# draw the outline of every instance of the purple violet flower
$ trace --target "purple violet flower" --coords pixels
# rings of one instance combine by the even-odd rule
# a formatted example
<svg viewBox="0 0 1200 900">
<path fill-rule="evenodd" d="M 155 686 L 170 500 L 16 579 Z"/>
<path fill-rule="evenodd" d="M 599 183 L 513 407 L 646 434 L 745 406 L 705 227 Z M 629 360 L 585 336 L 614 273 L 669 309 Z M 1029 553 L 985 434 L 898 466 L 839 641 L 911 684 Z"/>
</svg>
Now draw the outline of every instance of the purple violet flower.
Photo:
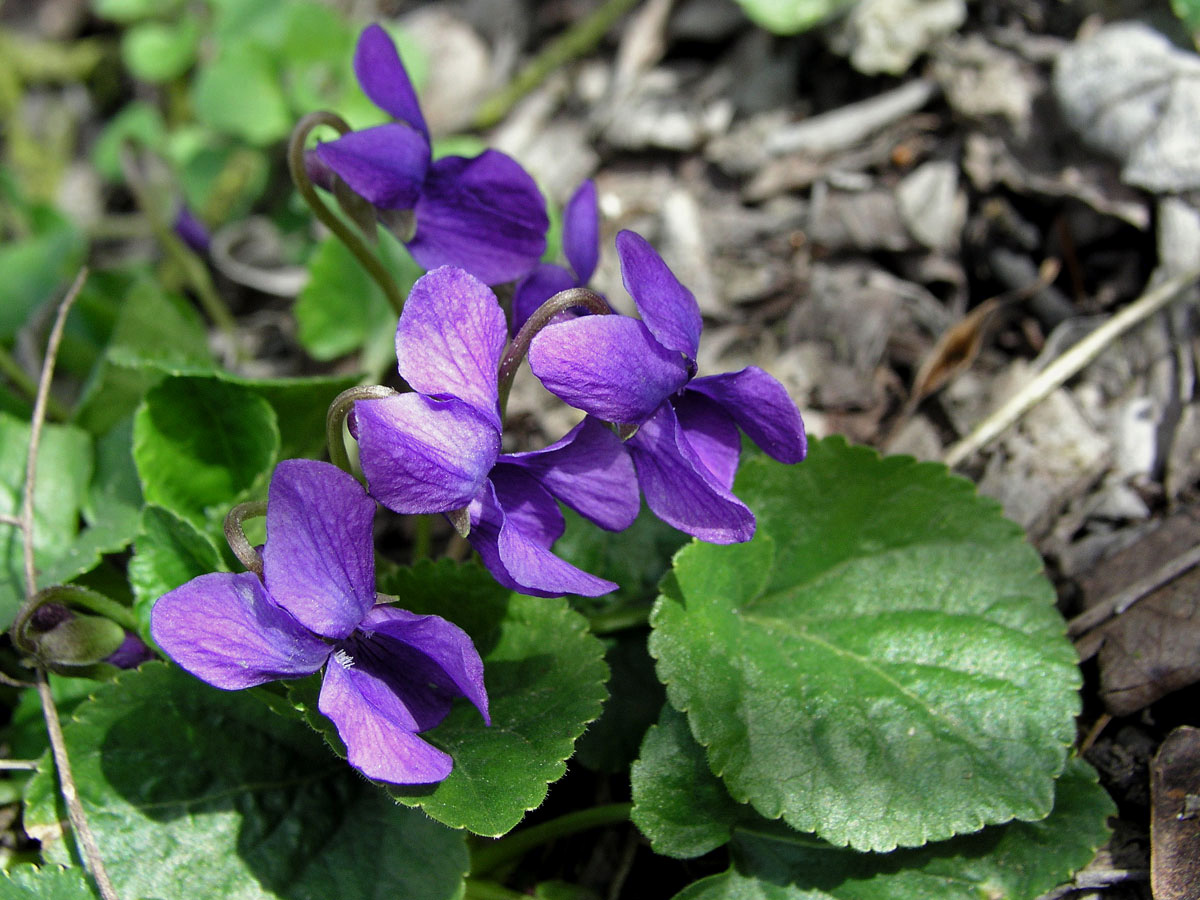
<svg viewBox="0 0 1200 900">
<path fill-rule="evenodd" d="M 528 357 L 532 370 L 550 391 L 571 405 L 604 420 L 639 428 L 627 442 L 647 504 L 662 520 L 683 531 L 713 544 L 749 541 L 756 527 L 753 513 L 731 493 L 740 449 L 739 425 L 769 456 L 786 463 L 799 462 L 806 455 L 806 437 L 799 411 L 779 381 L 755 366 L 722 375 L 694 378 L 702 321 L 697 303 L 648 242 L 634 232 L 622 231 L 616 241 L 624 285 L 634 300 L 642 319 L 618 315 L 590 315 L 548 325 L 533 338 Z"/>
<path fill-rule="evenodd" d="M 599 216 L 595 183 L 586 179 L 569 200 L 564 210 L 562 230 L 563 251 L 570 265 L 570 269 L 554 264 L 540 263 L 517 283 L 513 296 L 512 333 L 516 334 L 528 318 L 546 301 L 559 292 L 577 287 L 586 287 L 595 271 L 599 255 Z"/>
<path fill-rule="evenodd" d="M 497 372 L 507 335 L 504 315 L 492 290 L 463 270 L 444 266 L 425 275 L 413 287 L 397 326 L 396 343 L 399 372 L 414 392 L 355 403 L 354 424 L 362 468 L 373 496 L 395 512 L 422 514 L 468 510 L 470 527 L 468 538 L 496 579 L 506 587 L 539 597 L 569 593 L 598 596 L 618 587 L 564 562 L 549 550 L 566 527 L 556 498 L 606 530 L 623 530 L 635 519 L 640 505 L 632 464 L 618 436 L 595 419 L 586 419 L 558 442 L 540 451 L 502 455 Z"/>
<path fill-rule="evenodd" d="M 333 174 L 379 210 L 413 210 L 416 231 L 404 241 L 414 259 L 426 270 L 445 265 L 460 266 L 490 285 L 517 279 L 529 271 L 545 251 L 545 237 L 549 224 L 544 201 L 532 177 L 511 157 L 491 149 L 471 159 L 452 155 L 433 162 L 428 130 L 410 80 L 391 39 L 382 27 L 373 23 L 360 34 L 353 64 L 360 85 L 372 103 L 399 121 L 343 135 L 336 140 L 318 145 L 306 158 L 313 182 L 330 189 Z"/>
<path fill-rule="evenodd" d="M 370 778 L 401 785 L 439 782 L 451 772 L 452 758 L 417 735 L 443 721 L 455 696 L 466 696 L 490 725 L 481 658 L 466 633 L 446 620 L 376 603 L 372 525 L 376 506 L 355 478 L 326 462 L 287 459 L 275 469 L 269 489 L 262 580 L 254 573 L 214 573 L 201 576 L 162 596 L 151 611 L 151 632 L 158 645 L 182 667 L 213 686 L 227 690 L 242 689 L 278 679 L 303 677 L 325 667 L 318 709 L 336 725 L 352 765 Z"/>
</svg>

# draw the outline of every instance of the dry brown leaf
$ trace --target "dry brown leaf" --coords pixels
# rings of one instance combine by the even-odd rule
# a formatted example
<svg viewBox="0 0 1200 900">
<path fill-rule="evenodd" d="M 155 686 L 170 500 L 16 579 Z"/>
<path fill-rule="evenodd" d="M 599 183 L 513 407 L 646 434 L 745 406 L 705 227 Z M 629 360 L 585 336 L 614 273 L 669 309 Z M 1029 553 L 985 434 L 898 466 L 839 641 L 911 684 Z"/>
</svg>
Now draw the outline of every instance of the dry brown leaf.
<svg viewBox="0 0 1200 900">
<path fill-rule="evenodd" d="M 1152 764 L 1151 777 L 1152 818 L 1151 825 L 1151 883 L 1154 900 L 1200 900 L 1200 729 L 1184 726 L 1171 732 L 1161 746 Z"/>
</svg>

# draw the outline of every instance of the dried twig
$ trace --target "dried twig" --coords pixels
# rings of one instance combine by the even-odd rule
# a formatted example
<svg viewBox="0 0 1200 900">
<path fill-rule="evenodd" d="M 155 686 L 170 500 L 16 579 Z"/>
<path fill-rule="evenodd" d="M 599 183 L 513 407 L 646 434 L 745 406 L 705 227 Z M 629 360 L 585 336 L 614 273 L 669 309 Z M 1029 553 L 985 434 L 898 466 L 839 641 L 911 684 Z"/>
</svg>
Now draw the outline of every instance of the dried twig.
<svg viewBox="0 0 1200 900">
<path fill-rule="evenodd" d="M 1158 588 L 1200 564 L 1200 545 L 1175 557 L 1154 571 L 1098 604 L 1075 617 L 1068 622 L 1067 635 L 1073 638 L 1083 634 L 1122 613 Z"/>
<path fill-rule="evenodd" d="M 67 317 L 87 278 L 88 272 L 85 267 L 79 273 L 61 304 L 49 337 L 33 411 L 24 487 L 24 497 L 20 522 L 23 540 L 25 577 L 26 605 L 32 602 L 37 592 L 36 571 L 33 548 L 34 496 L 36 477 L 37 457 L 53 372 Z M 36 670 L 36 683 L 63 798 L 66 802 L 71 825 L 103 900 L 119 900 L 105 869 L 96 841 L 87 822 L 73 777 L 60 721 L 45 669 L 39 665 Z"/>
<path fill-rule="evenodd" d="M 1011 398 L 979 424 L 970 434 L 947 449 L 942 461 L 952 468 L 962 463 L 973 453 L 988 445 L 1016 422 L 1026 413 L 1095 359 L 1120 336 L 1165 307 L 1200 278 L 1200 268 L 1169 279 L 1141 296 L 1067 351 L 1038 374 Z"/>
</svg>

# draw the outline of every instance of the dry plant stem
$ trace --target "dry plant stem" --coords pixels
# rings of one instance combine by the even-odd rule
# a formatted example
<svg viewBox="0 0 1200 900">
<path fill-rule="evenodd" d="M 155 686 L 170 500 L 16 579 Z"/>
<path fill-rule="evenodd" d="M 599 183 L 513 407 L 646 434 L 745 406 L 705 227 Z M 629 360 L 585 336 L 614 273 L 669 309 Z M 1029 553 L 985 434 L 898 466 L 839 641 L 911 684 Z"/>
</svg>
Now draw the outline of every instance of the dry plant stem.
<svg viewBox="0 0 1200 900">
<path fill-rule="evenodd" d="M 261 556 L 246 537 L 242 525 L 245 519 L 266 516 L 267 504 L 263 501 L 253 501 L 239 504 L 231 509 L 224 520 L 224 534 L 232 552 L 248 571 L 253 573 L 261 579 L 263 575 L 263 562 Z"/>
<path fill-rule="evenodd" d="M 80 272 L 60 306 L 50 334 L 34 406 L 24 487 L 24 500 L 22 510 L 22 525 L 26 586 L 26 608 L 34 602 L 36 593 L 36 571 L 33 552 L 33 520 L 37 454 L 45 415 L 50 383 L 67 316 L 86 280 L 88 272 L 85 267 Z M 71 825 L 103 900 L 119 900 L 108 877 L 97 845 L 86 819 L 73 778 L 61 725 L 45 669 L 39 665 L 36 670 L 36 683 L 58 776 L 61 793 L 66 803 Z"/>
<path fill-rule="evenodd" d="M 0 760 L 0 771 L 36 771 L 39 764 L 37 760 Z"/>
<path fill-rule="evenodd" d="M 348 226 L 322 201 L 308 176 L 304 161 L 305 143 L 310 132 L 319 125 L 328 125 L 343 135 L 351 131 L 350 126 L 338 116 L 325 110 L 305 115 L 297 124 L 291 135 L 288 148 L 288 163 L 292 180 L 306 202 L 320 221 L 330 229 L 353 254 L 383 291 L 389 303 L 398 315 L 403 309 L 404 299 L 393 279 L 379 259 L 366 245 L 360 236 Z"/>
<path fill-rule="evenodd" d="M 130 147 L 122 147 L 121 166 L 125 179 L 139 207 L 146 218 L 156 239 L 161 245 L 169 258 L 179 267 L 207 315 L 222 331 L 231 336 L 236 333 L 236 321 L 217 291 L 205 265 L 176 234 L 171 225 L 158 214 L 158 207 L 139 172 L 136 162 Z"/>
<path fill-rule="evenodd" d="M 36 479 L 37 457 L 42 429 L 45 420 L 51 380 L 68 313 L 79 295 L 88 277 L 88 271 L 86 267 L 79 272 L 60 305 L 50 333 L 34 404 L 25 476 L 23 502 L 21 514 L 21 528 L 23 536 L 26 606 L 31 603 L 36 593 L 36 571 L 34 557 L 33 527 L 34 521 L 34 492 Z"/>
<path fill-rule="evenodd" d="M 1095 359 L 1120 336 L 1165 307 L 1200 278 L 1200 268 L 1169 279 L 1141 296 L 1067 351 L 1038 374 L 1016 394 L 978 425 L 970 434 L 947 449 L 943 459 L 947 466 L 954 468 L 1001 435 L 1025 414 Z"/>
<path fill-rule="evenodd" d="M 397 391 L 384 386 L 372 385 L 349 388 L 338 395 L 331 403 L 327 413 L 326 427 L 327 447 L 331 462 L 350 474 L 355 474 L 348 455 L 343 434 L 345 421 L 355 402 L 360 400 L 381 399 L 397 395 Z"/>
<path fill-rule="evenodd" d="M 1172 559 L 1156 570 L 1109 598 L 1068 621 L 1067 631 L 1068 637 L 1075 638 L 1102 624 L 1111 618 L 1122 613 L 1158 588 L 1200 564 L 1200 545 Z"/>
<path fill-rule="evenodd" d="M 525 357 L 533 337 L 558 314 L 575 307 L 583 307 L 593 314 L 610 314 L 611 309 L 601 296 L 586 288 L 571 288 L 554 295 L 543 303 L 527 320 L 511 343 L 500 364 L 498 374 L 498 387 L 500 412 L 503 417 L 516 371 Z"/>
<path fill-rule="evenodd" d="M 621 16 L 634 6 L 638 0 L 607 0 L 604 3 L 557 38 L 515 75 L 505 87 L 485 100 L 476 111 L 474 122 L 475 128 L 487 128 L 499 122 L 519 100 L 545 80 L 552 72 L 575 59 L 583 56 L 595 48 Z"/>
<path fill-rule="evenodd" d="M 106 871 L 98 846 L 87 822 L 72 775 L 64 737 L 51 689 L 44 669 L 39 667 L 36 673 L 38 690 L 56 769 L 59 775 L 60 789 L 67 806 L 71 825 L 103 900 L 119 900 Z"/>
</svg>

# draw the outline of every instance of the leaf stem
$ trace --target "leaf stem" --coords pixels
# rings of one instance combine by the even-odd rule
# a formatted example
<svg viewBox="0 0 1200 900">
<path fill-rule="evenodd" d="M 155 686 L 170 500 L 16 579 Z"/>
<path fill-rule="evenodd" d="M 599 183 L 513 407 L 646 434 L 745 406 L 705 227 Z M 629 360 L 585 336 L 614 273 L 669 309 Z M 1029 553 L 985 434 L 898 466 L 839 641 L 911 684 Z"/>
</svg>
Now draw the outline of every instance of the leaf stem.
<svg viewBox="0 0 1200 900">
<path fill-rule="evenodd" d="M 415 521 L 412 554 L 412 563 L 414 564 L 431 556 L 432 542 L 432 517 L 428 515 L 418 515 Z"/>
<path fill-rule="evenodd" d="M 499 402 L 501 417 L 503 418 L 515 374 L 526 354 L 533 337 L 558 314 L 572 308 L 581 306 L 598 315 L 609 314 L 612 310 L 601 296 L 588 288 L 574 287 L 557 293 L 544 302 L 527 320 L 509 346 L 499 366 L 498 377 Z"/>
<path fill-rule="evenodd" d="M 298 191 L 320 221 L 343 242 L 382 290 L 397 316 L 403 310 L 404 298 L 394 280 L 378 258 L 367 246 L 361 237 L 341 219 L 322 201 L 308 176 L 304 161 L 305 143 L 310 132 L 319 125 L 328 125 L 343 135 L 353 130 L 342 118 L 328 111 L 318 111 L 304 116 L 293 129 L 288 148 L 288 164 L 292 179 Z"/>
<path fill-rule="evenodd" d="M 500 121 L 518 101 L 544 81 L 553 71 L 593 50 L 617 21 L 636 4 L 637 0 L 607 0 L 590 14 L 573 25 L 551 42 L 516 74 L 509 83 L 485 100 L 476 111 L 473 124 L 478 129 L 488 128 Z"/>
<path fill-rule="evenodd" d="M 487 874 L 504 864 L 518 859 L 534 848 L 562 837 L 593 828 L 628 821 L 633 803 L 626 802 L 603 805 L 569 813 L 543 823 L 518 831 L 492 843 L 472 850 L 470 875 L 474 876 Z"/>
<path fill-rule="evenodd" d="M 264 571 L 262 557 L 246 537 L 242 524 L 245 519 L 265 516 L 267 511 L 267 503 L 263 501 L 249 501 L 232 507 L 224 520 L 223 529 L 227 542 L 234 555 L 248 571 L 253 573 L 261 579 Z"/>
</svg>

